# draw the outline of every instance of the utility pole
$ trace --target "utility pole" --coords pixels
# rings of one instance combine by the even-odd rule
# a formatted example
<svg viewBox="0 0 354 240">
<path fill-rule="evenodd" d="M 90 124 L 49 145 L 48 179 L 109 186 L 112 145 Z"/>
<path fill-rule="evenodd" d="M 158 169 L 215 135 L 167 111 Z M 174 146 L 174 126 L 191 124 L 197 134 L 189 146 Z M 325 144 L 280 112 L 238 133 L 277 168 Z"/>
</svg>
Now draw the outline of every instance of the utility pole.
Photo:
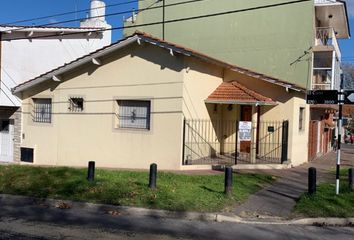
<svg viewBox="0 0 354 240">
<path fill-rule="evenodd" d="M 336 195 L 340 194 L 339 193 L 340 175 L 341 153 L 341 146 L 342 136 L 341 132 L 343 123 L 342 116 L 344 100 L 343 85 L 343 74 L 341 74 L 340 85 L 340 87 L 338 97 L 339 112 L 338 123 L 338 128 L 337 147 L 337 155 L 336 174 Z"/>
<path fill-rule="evenodd" d="M 162 11 L 162 39 L 165 40 L 165 0 L 162 0 L 162 4 L 163 4 L 162 9 L 163 13 Z"/>
</svg>

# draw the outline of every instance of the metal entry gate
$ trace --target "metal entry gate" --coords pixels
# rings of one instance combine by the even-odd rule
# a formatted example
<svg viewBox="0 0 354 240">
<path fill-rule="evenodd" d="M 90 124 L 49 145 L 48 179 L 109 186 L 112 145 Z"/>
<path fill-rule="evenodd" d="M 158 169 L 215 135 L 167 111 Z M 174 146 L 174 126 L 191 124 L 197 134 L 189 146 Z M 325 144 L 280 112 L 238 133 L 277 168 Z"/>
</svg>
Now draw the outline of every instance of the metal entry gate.
<svg viewBox="0 0 354 240">
<path fill-rule="evenodd" d="M 257 164 L 279 164 L 287 161 L 288 141 L 288 121 L 262 121 L 251 129 L 251 133 L 252 139 L 245 148 L 245 143 L 239 140 L 238 128 L 239 122 L 230 120 L 193 120 L 184 120 L 184 154 L 183 165 L 214 165 Z"/>
</svg>

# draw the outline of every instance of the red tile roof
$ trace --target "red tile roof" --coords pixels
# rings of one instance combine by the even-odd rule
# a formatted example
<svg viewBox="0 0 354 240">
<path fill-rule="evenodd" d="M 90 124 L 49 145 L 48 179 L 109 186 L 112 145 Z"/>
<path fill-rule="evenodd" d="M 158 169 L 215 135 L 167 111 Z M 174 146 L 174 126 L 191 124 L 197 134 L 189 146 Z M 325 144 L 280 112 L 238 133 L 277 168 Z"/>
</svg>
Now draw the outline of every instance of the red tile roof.
<svg viewBox="0 0 354 240">
<path fill-rule="evenodd" d="M 230 82 L 223 82 L 208 98 L 205 102 L 220 103 L 227 103 L 248 104 L 271 105 L 276 105 L 277 103 L 270 98 L 264 96 L 254 91 L 249 89 L 236 81 Z"/>
<path fill-rule="evenodd" d="M 352 105 L 344 105 L 343 108 L 343 116 L 348 117 L 353 117 L 354 115 L 354 106 Z"/>
<path fill-rule="evenodd" d="M 296 84 L 295 84 L 281 80 L 277 78 L 270 76 L 248 69 L 237 66 L 212 57 L 195 50 L 186 47 L 173 43 L 161 39 L 144 32 L 138 30 L 134 32 L 136 34 L 143 37 L 156 41 L 156 42 L 169 45 L 190 53 L 192 55 L 198 57 L 207 61 L 212 61 L 221 65 L 224 67 L 240 73 L 246 75 L 266 81 L 275 84 L 288 88 L 298 91 L 305 91 L 306 89 Z"/>
<path fill-rule="evenodd" d="M 132 42 L 136 42 L 137 39 L 155 45 L 159 46 L 166 49 L 173 50 L 174 52 L 183 54 L 187 56 L 193 56 L 203 61 L 209 62 L 242 74 L 268 82 L 274 84 L 279 85 L 283 87 L 292 89 L 296 91 L 305 91 L 305 89 L 295 84 L 292 84 L 275 78 L 250 70 L 233 65 L 222 61 L 188 48 L 172 43 L 160 39 L 152 36 L 146 33 L 137 31 L 136 33 L 110 45 L 104 47 L 72 61 L 45 73 L 44 73 L 37 77 L 24 82 L 18 85 L 12 89 L 13 93 L 16 93 L 33 86 L 39 83 L 52 78 L 52 75 L 61 74 L 66 71 L 70 70 L 75 64 L 79 65 L 92 57 L 100 57 L 105 54 L 109 51 L 114 48 L 120 49 L 122 47 L 129 45 L 129 41 Z"/>
<path fill-rule="evenodd" d="M 310 105 L 311 110 L 312 109 L 316 109 L 321 110 L 327 113 L 332 113 L 338 111 L 339 108 L 338 105 L 332 104 L 318 104 L 314 105 Z"/>
</svg>

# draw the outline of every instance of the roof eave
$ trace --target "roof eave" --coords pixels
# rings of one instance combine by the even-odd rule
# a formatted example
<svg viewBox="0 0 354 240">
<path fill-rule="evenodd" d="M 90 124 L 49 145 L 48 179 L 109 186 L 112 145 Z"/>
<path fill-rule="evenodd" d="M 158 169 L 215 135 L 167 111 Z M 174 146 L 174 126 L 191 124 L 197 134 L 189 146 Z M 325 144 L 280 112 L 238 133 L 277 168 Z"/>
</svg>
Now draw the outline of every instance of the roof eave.
<svg viewBox="0 0 354 240">
<path fill-rule="evenodd" d="M 205 103 L 216 104 L 225 104 L 242 105 L 247 105 L 264 106 L 274 106 L 279 104 L 275 102 L 256 101 L 244 101 L 226 100 L 207 100 L 209 99 L 205 100 Z"/>
<path fill-rule="evenodd" d="M 347 25 L 348 37 L 351 38 L 350 24 L 348 12 L 348 9 L 346 1 L 341 0 L 337 0 L 342 3 L 343 3 L 344 9 L 345 12 Z"/>
<path fill-rule="evenodd" d="M 102 49 L 95 53 L 84 56 L 80 59 L 77 59 L 72 62 L 69 63 L 64 66 L 60 67 L 34 79 L 29 81 L 26 83 L 17 86 L 12 89 L 12 93 L 15 94 L 22 92 L 31 88 L 40 83 L 42 83 L 48 80 L 50 80 L 55 76 L 60 75 L 66 72 L 71 70 L 88 63 L 92 61 L 93 60 L 91 59 L 103 57 L 102 56 L 110 53 L 133 43 L 136 42 L 139 37 L 137 36 L 133 36 L 130 38 L 128 38 L 124 40 L 116 45 L 109 46 L 105 49 Z"/>
</svg>

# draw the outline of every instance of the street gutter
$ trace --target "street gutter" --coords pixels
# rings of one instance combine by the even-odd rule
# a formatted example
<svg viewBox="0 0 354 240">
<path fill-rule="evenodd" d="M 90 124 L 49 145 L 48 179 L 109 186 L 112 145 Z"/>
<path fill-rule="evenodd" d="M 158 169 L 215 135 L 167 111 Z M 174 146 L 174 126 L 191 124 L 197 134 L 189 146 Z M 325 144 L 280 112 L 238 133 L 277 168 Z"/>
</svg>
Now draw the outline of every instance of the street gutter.
<svg viewBox="0 0 354 240">
<path fill-rule="evenodd" d="M 98 204 L 83 202 L 78 202 L 67 200 L 44 199 L 22 196 L 4 194 L 0 194 L 0 203 L 1 205 L 3 200 L 8 200 L 17 202 L 21 202 L 22 205 L 31 205 L 41 207 L 62 209 L 62 211 L 68 211 L 80 209 L 84 211 L 115 216 L 135 216 L 159 218 L 168 218 L 193 221 L 203 221 L 224 222 L 240 224 L 267 225 L 299 225 L 322 226 L 354 226 L 354 218 L 312 218 L 290 219 L 290 220 L 277 217 L 253 218 L 243 218 L 236 215 L 224 213 L 210 213 L 188 212 L 179 212 L 163 210 L 140 208 L 135 207 L 119 206 L 103 204 Z"/>
</svg>

